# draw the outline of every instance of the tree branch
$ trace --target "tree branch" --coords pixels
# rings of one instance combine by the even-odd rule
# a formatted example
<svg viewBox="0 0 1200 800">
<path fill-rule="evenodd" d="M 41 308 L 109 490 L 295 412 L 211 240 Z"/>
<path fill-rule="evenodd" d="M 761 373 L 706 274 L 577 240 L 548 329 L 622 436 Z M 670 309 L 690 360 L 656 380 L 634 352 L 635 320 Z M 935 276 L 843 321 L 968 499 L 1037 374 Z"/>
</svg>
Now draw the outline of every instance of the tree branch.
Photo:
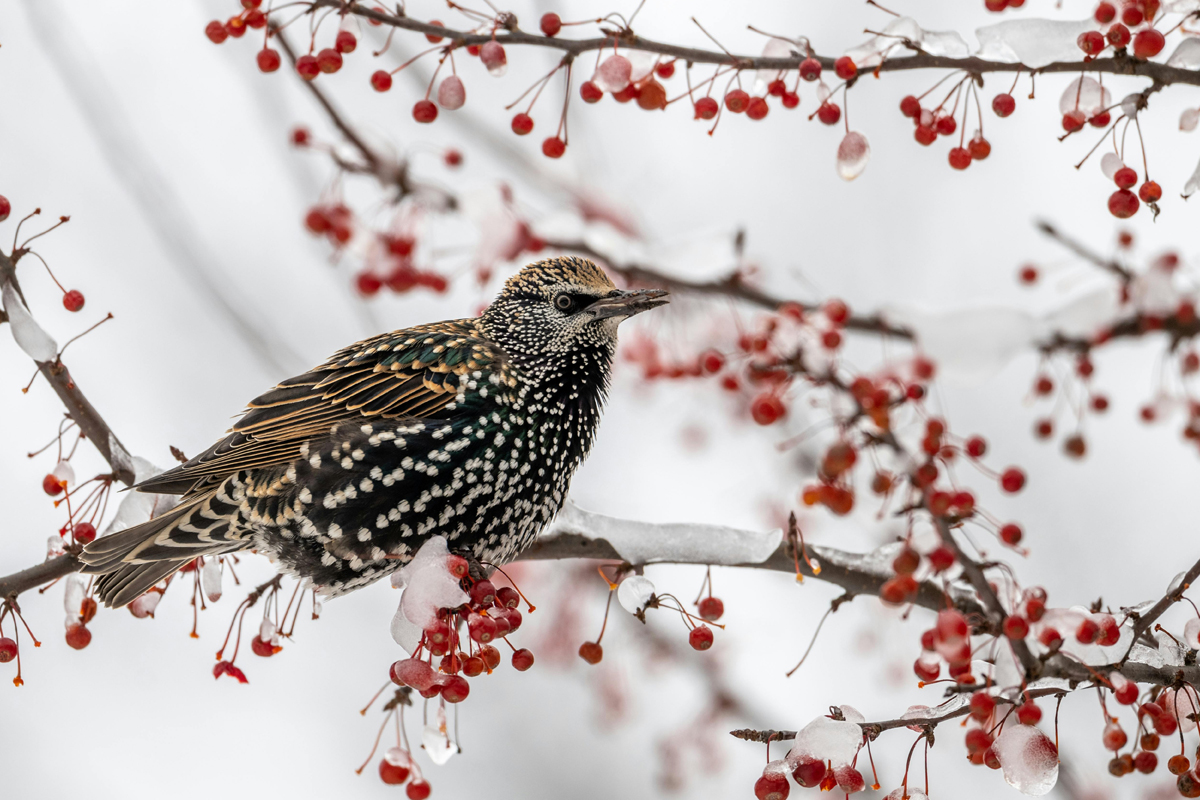
<svg viewBox="0 0 1200 800">
<path fill-rule="evenodd" d="M 775 70 L 796 70 L 807 54 L 800 53 L 786 58 L 739 55 L 660 42 L 638 36 L 630 30 L 611 30 L 607 36 L 589 39 L 567 39 L 526 33 L 516 28 L 514 20 L 511 28 L 481 33 L 458 30 L 392 14 L 356 3 L 345 4 L 342 0 L 315 0 L 313 8 L 344 8 L 350 13 L 394 27 L 445 38 L 460 45 L 483 44 L 493 39 L 503 45 L 525 45 L 543 47 L 574 55 L 612 47 L 615 39 L 622 48 L 659 54 L 688 62 L 733 66 L 740 70 L 764 69 Z M 1098 73 L 1146 77 L 1164 85 L 1181 84 L 1200 86 L 1200 70 L 1171 67 L 1163 63 L 1139 60 L 1121 51 L 1110 57 L 1088 61 L 1056 62 L 1034 69 L 1021 64 L 991 61 L 974 57 L 956 58 L 919 52 L 914 55 L 887 59 L 872 71 L 877 73 L 929 69 L 963 70 L 971 74 L 1021 72 L 1041 74 L 1060 73 Z M 832 69 L 835 61 L 833 57 L 813 55 L 825 69 Z"/>
</svg>

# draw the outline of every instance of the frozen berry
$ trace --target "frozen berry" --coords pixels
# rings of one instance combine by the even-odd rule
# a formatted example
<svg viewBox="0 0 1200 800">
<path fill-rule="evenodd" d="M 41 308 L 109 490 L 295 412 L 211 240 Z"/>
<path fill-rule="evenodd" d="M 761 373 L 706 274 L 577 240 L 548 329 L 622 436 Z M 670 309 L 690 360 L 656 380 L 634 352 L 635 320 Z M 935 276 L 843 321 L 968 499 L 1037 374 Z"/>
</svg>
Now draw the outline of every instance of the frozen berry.
<svg viewBox="0 0 1200 800">
<path fill-rule="evenodd" d="M 705 651 L 711 647 L 714 639 L 712 629 L 705 625 L 698 625 L 692 629 L 689 635 L 689 643 L 692 648 L 699 651 Z"/>
</svg>

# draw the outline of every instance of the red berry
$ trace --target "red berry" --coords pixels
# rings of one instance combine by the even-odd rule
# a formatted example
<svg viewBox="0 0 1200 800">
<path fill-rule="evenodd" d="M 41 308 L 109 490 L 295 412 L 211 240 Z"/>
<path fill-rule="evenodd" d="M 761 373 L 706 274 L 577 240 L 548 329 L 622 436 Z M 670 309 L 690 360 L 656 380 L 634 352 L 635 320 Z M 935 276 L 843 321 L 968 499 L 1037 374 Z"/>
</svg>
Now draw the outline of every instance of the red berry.
<svg viewBox="0 0 1200 800">
<path fill-rule="evenodd" d="M 278 70 L 281 64 L 281 58 L 279 52 L 271 48 L 263 48 L 257 53 L 256 58 L 257 65 L 261 72 L 266 73 L 270 73 Z"/>
<path fill-rule="evenodd" d="M 1113 216 L 1123 219 L 1133 216 L 1138 210 L 1140 204 L 1137 195 L 1126 189 L 1120 189 L 1112 193 L 1108 200 L 1108 209 Z"/>
<path fill-rule="evenodd" d="M 955 147 L 949 153 L 949 163 L 951 167 L 957 170 L 964 170 L 970 166 L 972 159 L 970 154 L 965 148 Z"/>
<path fill-rule="evenodd" d="M 1079 625 L 1076 631 L 1076 637 L 1077 641 L 1083 644 L 1092 644 L 1096 639 L 1100 631 L 1099 626 L 1092 618 L 1085 618 Z"/>
<path fill-rule="evenodd" d="M 562 25 L 561 17 L 556 13 L 550 12 L 545 14 L 541 17 L 540 24 L 540 28 L 545 36 L 552 37 L 556 35 L 561 31 Z"/>
<path fill-rule="evenodd" d="M 1112 3 L 1108 2 L 1100 2 L 1094 12 L 1094 19 L 1101 24 L 1107 24 L 1113 21 L 1116 15 L 1116 10 Z"/>
<path fill-rule="evenodd" d="M 387 91 L 391 88 L 393 81 L 392 75 L 388 72 L 383 70 L 377 70 L 371 75 L 370 80 L 371 85 L 376 91 L 381 92 Z"/>
<path fill-rule="evenodd" d="M 725 95 L 724 102 L 726 109 L 733 113 L 741 113 L 746 110 L 750 102 L 750 96 L 744 90 L 738 89 L 733 89 Z"/>
<path fill-rule="evenodd" d="M 967 731 L 965 738 L 965 743 L 969 753 L 981 753 L 991 746 L 993 739 L 986 731 L 980 728 L 973 728 Z"/>
<path fill-rule="evenodd" d="M 675 74 L 675 64 L 673 60 L 672 61 L 659 63 L 655 68 L 655 71 L 658 76 L 663 79 L 669 79 Z"/>
<path fill-rule="evenodd" d="M 1102 128 L 1106 127 L 1111 120 L 1111 113 L 1107 111 L 1103 111 L 1098 113 L 1091 117 L 1088 121 L 1093 127 Z"/>
<path fill-rule="evenodd" d="M 766 117 L 769 111 L 769 107 L 765 99 L 760 97 L 753 97 L 750 100 L 746 110 L 747 117 L 753 120 L 760 120 Z"/>
<path fill-rule="evenodd" d="M 1165 39 L 1162 33 L 1152 27 L 1140 31 L 1133 37 L 1133 55 L 1140 59 L 1149 59 L 1159 54 L 1165 46 Z"/>
<path fill-rule="evenodd" d="M 246 25 L 245 21 L 239 17 L 231 17 L 225 24 L 225 30 L 228 35 L 237 38 L 241 38 L 246 33 Z"/>
<path fill-rule="evenodd" d="M 953 134 L 957 129 L 957 122 L 952 116 L 941 116 L 936 119 L 934 123 L 934 128 L 939 135 L 948 136 Z"/>
<path fill-rule="evenodd" d="M 85 301 L 83 294 L 77 290 L 69 290 L 63 296 L 63 304 L 67 311 L 76 312 L 83 308 Z"/>
<path fill-rule="evenodd" d="M 991 146 L 989 142 L 981 136 L 977 136 L 970 141 L 967 148 L 972 159 L 977 160 L 985 160 L 990 154 L 991 150 Z"/>
<path fill-rule="evenodd" d="M 436 685 L 438 676 L 429 664 L 419 659 L 408 658 L 394 662 L 389 671 L 389 676 L 393 683 L 402 686 L 409 686 L 420 691 L 424 691 Z"/>
<path fill-rule="evenodd" d="M 1116 48 L 1122 48 L 1127 46 L 1131 40 L 1132 36 L 1128 28 L 1124 24 L 1117 23 L 1110 28 L 1106 34 L 1106 38 L 1109 44 Z"/>
<path fill-rule="evenodd" d="M 1086 115 L 1081 111 L 1077 109 L 1063 115 L 1062 120 L 1062 126 L 1064 130 L 1070 133 L 1080 131 L 1086 123 L 1087 119 Z"/>
<path fill-rule="evenodd" d="M 7 219 L 11 212 L 11 202 L 5 197 L 0 194 L 0 223 Z"/>
<path fill-rule="evenodd" d="M 1027 621 L 1022 617 L 1013 615 L 1006 618 L 1003 626 L 1003 630 L 1006 637 L 1013 640 L 1023 640 L 1029 635 L 1029 626 Z"/>
<path fill-rule="evenodd" d="M 469 694 L 470 689 L 469 684 L 462 676 L 455 675 L 443 678 L 440 691 L 443 699 L 449 703 L 457 703 L 463 701 Z"/>
<path fill-rule="evenodd" d="M 578 652 L 580 657 L 586 662 L 593 665 L 599 663 L 603 657 L 603 647 L 597 642 L 584 642 L 580 647 Z"/>
<path fill-rule="evenodd" d="M 62 492 L 63 488 L 58 478 L 52 474 L 48 474 L 44 477 L 42 486 L 45 493 L 50 496 L 56 496 Z"/>
<path fill-rule="evenodd" d="M 786 408 L 777 394 L 771 392 L 767 392 L 757 396 L 752 402 L 750 407 L 751 415 L 755 422 L 761 425 L 771 425 L 786 415 Z"/>
<path fill-rule="evenodd" d="M 1121 167 L 1114 173 L 1113 178 L 1115 184 L 1121 189 L 1129 189 L 1137 183 L 1138 177 L 1136 171 L 1128 167 Z"/>
<path fill-rule="evenodd" d="M 799 106 L 800 99 L 798 94 L 789 90 L 782 95 L 781 102 L 784 108 L 793 109 Z"/>
<path fill-rule="evenodd" d="M 432 44 L 436 44 L 441 42 L 444 37 L 436 34 L 432 34 L 426 33 L 425 38 Z M 443 22 L 435 19 L 429 21 L 430 26 L 445 27 Z M 473 55 L 477 55 L 477 50 L 475 53 L 470 53 Z"/>
<path fill-rule="evenodd" d="M 89 629 L 83 624 L 75 623 L 67 627 L 65 635 L 66 642 L 72 649 L 81 650 L 86 648 L 92 639 L 92 635 Z"/>
<path fill-rule="evenodd" d="M 982 437 L 974 436 L 967 440 L 965 447 L 967 454 L 974 458 L 981 458 L 986 452 L 987 447 L 986 442 Z"/>
<path fill-rule="evenodd" d="M 781 79 L 777 78 L 768 84 L 768 94 L 772 96 L 781 97 L 784 95 L 787 90 L 785 82 Z"/>
<path fill-rule="evenodd" d="M 1028 700 L 1017 707 L 1016 711 L 1018 719 L 1022 724 L 1031 725 L 1035 725 L 1042 718 L 1042 712 L 1039 706 L 1031 700 Z"/>
<path fill-rule="evenodd" d="M 1156 753 L 1143 751 L 1134 756 L 1134 763 L 1135 769 L 1144 774 L 1150 774 L 1156 770 L 1158 761 Z"/>
<path fill-rule="evenodd" d="M 929 146 L 937 139 L 937 132 L 931 127 L 919 125 L 915 128 L 914 137 L 917 142 L 924 146 Z"/>
<path fill-rule="evenodd" d="M 694 108 L 694 118 L 708 120 L 713 119 L 719 111 L 719 107 L 715 99 L 707 96 L 696 101 Z"/>
<path fill-rule="evenodd" d="M 793 772 L 793 777 L 801 787 L 810 788 L 818 786 L 825 777 L 827 770 L 826 764 L 822 761 L 815 759 L 802 757 Z"/>
<path fill-rule="evenodd" d="M 1105 726 L 1102 736 L 1103 746 L 1109 750 L 1117 751 L 1124 747 L 1127 741 L 1127 735 L 1121 727 L 1115 723 L 1111 723 Z"/>
<path fill-rule="evenodd" d="M 1105 36 L 1098 31 L 1091 30 L 1081 33 L 1077 38 L 1077 45 L 1085 54 L 1095 55 L 1105 48 Z"/>
<path fill-rule="evenodd" d="M 1121 17 L 1124 24 L 1130 27 L 1135 27 L 1141 24 L 1144 20 L 1144 12 L 1134 4 L 1130 4 L 1123 9 Z"/>
<path fill-rule="evenodd" d="M 1162 188 L 1154 181 L 1148 180 L 1142 184 L 1139 190 L 1138 195 L 1143 202 L 1150 203 L 1157 202 L 1162 196 Z"/>
<path fill-rule="evenodd" d="M 765 773 L 757 779 L 754 787 L 755 797 L 759 800 L 787 800 L 790 792 L 790 787 L 785 774 L 774 773 L 770 774 Z"/>
<path fill-rule="evenodd" d="M 942 572 L 951 567 L 955 562 L 955 557 L 952 550 L 944 546 L 940 546 L 927 555 L 927 559 L 936 572 Z"/>
<path fill-rule="evenodd" d="M 1012 114 L 1015 109 L 1015 100 L 1011 94 L 1003 93 L 994 97 L 992 103 L 992 107 L 995 114 L 1002 118 L 1006 117 Z"/>
<path fill-rule="evenodd" d="M 999 535 L 1002 541 L 1007 545 L 1014 547 L 1023 539 L 1023 532 L 1019 525 L 1013 523 L 1009 523 L 1004 525 L 1000 528 Z"/>
<path fill-rule="evenodd" d="M 206 25 L 205 34 L 214 44 L 220 44 L 224 42 L 228 36 L 225 26 L 221 21 L 213 20 Z"/>
<path fill-rule="evenodd" d="M 438 114 L 438 107 L 432 102 L 424 99 L 417 102 L 413 108 L 412 115 L 415 120 L 420 123 L 432 123 L 436 118 Z"/>
<path fill-rule="evenodd" d="M 556 159 L 561 157 L 565 151 L 565 143 L 559 137 L 552 137 L 544 140 L 542 147 L 542 151 L 545 156 Z"/>
<path fill-rule="evenodd" d="M 935 661 L 928 661 L 919 658 L 914 663 L 914 674 L 922 681 L 928 683 L 936 680 L 940 673 L 940 665 Z"/>
<path fill-rule="evenodd" d="M 714 639 L 712 631 L 707 625 L 698 625 L 692 629 L 689 635 L 689 643 L 692 648 L 699 651 L 705 651 L 711 647 Z"/>
<path fill-rule="evenodd" d="M 320 68 L 315 57 L 311 55 L 302 55 L 296 61 L 295 68 L 298 74 L 304 79 L 310 81 L 316 78 L 320 73 Z"/>
<path fill-rule="evenodd" d="M 702 599 L 698 605 L 699 616 L 706 620 L 713 621 L 717 620 L 722 616 L 724 611 L 723 602 L 718 598 L 710 596 Z"/>
<path fill-rule="evenodd" d="M 403 766 L 393 765 L 385 759 L 381 759 L 379 767 L 379 772 L 381 780 L 386 784 L 391 785 L 401 785 L 407 780 L 410 773 L 410 769 Z"/>
<path fill-rule="evenodd" d="M 337 34 L 335 40 L 335 49 L 340 53 L 346 54 L 355 51 L 357 44 L 357 39 L 353 32 L 346 30 L 340 30 Z"/>
<path fill-rule="evenodd" d="M 594 82 L 589 80 L 581 84 L 580 90 L 580 94 L 583 101 L 590 104 L 598 102 L 603 96 L 603 90 Z"/>
<path fill-rule="evenodd" d="M 836 59 L 834 66 L 835 72 L 840 79 L 849 80 L 853 78 L 857 75 L 857 67 L 853 61 L 847 56 L 843 56 Z"/>
<path fill-rule="evenodd" d="M 800 77 L 806 81 L 815 81 L 819 79 L 822 69 L 820 62 L 816 59 L 810 56 L 803 60 L 800 64 L 798 69 Z"/>
<path fill-rule="evenodd" d="M 519 671 L 525 671 L 532 667 L 534 660 L 534 656 L 528 649 L 522 648 L 513 653 L 512 660 L 513 667 Z"/>
<path fill-rule="evenodd" d="M 822 343 L 825 348 L 830 350 L 834 350 L 841 346 L 842 338 L 841 334 L 836 330 L 829 330 L 822 333 Z"/>
<path fill-rule="evenodd" d="M 919 117 L 921 113 L 920 101 L 915 96 L 907 95 L 900 101 L 900 109 L 902 114 L 906 117 L 915 119 Z"/>
<path fill-rule="evenodd" d="M 475 613 L 471 613 L 468 619 L 468 631 L 471 639 L 481 644 L 485 644 L 493 640 L 497 635 L 497 621 L 490 616 L 485 616 Z"/>
<path fill-rule="evenodd" d="M 86 522 L 79 522 L 73 528 L 73 534 L 76 541 L 82 544 L 87 544 L 94 540 L 97 532 L 95 527 L 92 523 Z"/>
<path fill-rule="evenodd" d="M 645 110 L 661 110 L 667 107 L 666 89 L 656 80 L 651 79 L 640 85 L 636 99 L 639 107 Z"/>
<path fill-rule="evenodd" d="M 1021 490 L 1025 483 L 1026 478 L 1024 472 L 1018 468 L 1014 467 L 1010 467 L 1004 471 L 1001 477 L 1001 485 L 1004 491 L 1011 493 L 1015 493 Z"/>
<path fill-rule="evenodd" d="M 834 125 L 840 120 L 841 114 L 840 106 L 834 103 L 826 102 L 821 105 L 817 112 L 818 119 L 823 123 L 827 125 Z"/>
<path fill-rule="evenodd" d="M 343 65 L 343 57 L 337 50 L 330 48 L 326 48 L 319 51 L 316 58 L 318 67 L 322 73 L 335 73 L 340 70 Z"/>
<path fill-rule="evenodd" d="M 532 131 L 534 126 L 534 122 L 530 116 L 524 113 L 518 113 L 512 118 L 511 127 L 514 133 L 518 135 L 525 135 Z"/>
<path fill-rule="evenodd" d="M 0 663 L 7 663 L 16 658 L 18 650 L 17 644 L 14 639 L 7 637 L 0 637 Z"/>
<path fill-rule="evenodd" d="M 979 721 L 984 722 L 991 716 L 995 709 L 996 705 L 996 701 L 991 695 L 984 691 L 977 691 L 971 697 L 969 702 L 970 716 Z"/>
<path fill-rule="evenodd" d="M 501 659 L 499 651 L 493 646 L 488 645 L 483 647 L 478 651 L 478 655 L 484 662 L 488 669 L 497 669 Z"/>
<path fill-rule="evenodd" d="M 429 783 L 422 779 L 414 779 L 406 788 L 406 795 L 409 800 L 425 800 L 431 795 L 431 787 Z"/>
</svg>

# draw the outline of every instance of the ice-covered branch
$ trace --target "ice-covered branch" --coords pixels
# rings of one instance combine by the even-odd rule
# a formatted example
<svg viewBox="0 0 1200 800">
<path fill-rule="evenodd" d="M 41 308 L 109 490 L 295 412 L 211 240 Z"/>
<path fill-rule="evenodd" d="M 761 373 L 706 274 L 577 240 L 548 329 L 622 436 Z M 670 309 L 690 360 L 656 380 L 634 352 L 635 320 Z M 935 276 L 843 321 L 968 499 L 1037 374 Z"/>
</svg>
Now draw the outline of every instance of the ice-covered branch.
<svg viewBox="0 0 1200 800">
<path fill-rule="evenodd" d="M 618 43 L 621 48 L 652 53 L 687 62 L 730 66 L 740 70 L 796 70 L 807 54 L 800 53 L 785 57 L 732 55 L 725 51 L 686 47 L 644 38 L 627 29 L 605 31 L 609 35 L 588 39 L 574 39 L 544 36 L 521 31 L 509 15 L 507 28 L 485 32 L 457 30 L 355 3 L 346 4 L 341 0 L 315 0 L 313 8 L 338 8 L 381 24 L 450 40 L 462 46 L 479 45 L 494 40 L 505 46 L 522 45 L 549 48 L 573 56 L 604 49 Z M 1120 51 L 1112 57 L 1073 61 L 1059 61 L 1031 67 L 1019 62 L 1003 62 L 971 56 L 957 57 L 936 55 L 918 50 L 914 55 L 886 59 L 873 70 L 878 73 L 927 69 L 961 70 L 978 75 L 985 73 L 1098 73 L 1146 77 L 1162 85 L 1181 84 L 1200 86 L 1200 71 L 1135 58 Z M 824 69 L 834 69 L 835 57 L 814 55 Z"/>
<path fill-rule="evenodd" d="M 857 554 L 810 544 L 806 549 L 818 562 L 819 572 L 794 554 L 780 531 L 765 533 L 704 524 L 651 523 L 620 519 L 585 511 L 569 503 L 558 519 L 521 558 L 529 561 L 580 558 L 623 561 L 635 566 L 664 563 L 732 566 L 763 569 L 810 577 L 838 585 L 852 595 L 879 595 L 880 587 L 895 575 L 890 566 L 898 548 L 890 545 L 871 553 Z M 948 590 L 933 581 L 922 582 L 912 602 L 935 611 L 946 608 L 948 592 L 957 608 L 969 617 L 984 618 L 985 612 L 968 588 L 951 584 Z"/>
</svg>

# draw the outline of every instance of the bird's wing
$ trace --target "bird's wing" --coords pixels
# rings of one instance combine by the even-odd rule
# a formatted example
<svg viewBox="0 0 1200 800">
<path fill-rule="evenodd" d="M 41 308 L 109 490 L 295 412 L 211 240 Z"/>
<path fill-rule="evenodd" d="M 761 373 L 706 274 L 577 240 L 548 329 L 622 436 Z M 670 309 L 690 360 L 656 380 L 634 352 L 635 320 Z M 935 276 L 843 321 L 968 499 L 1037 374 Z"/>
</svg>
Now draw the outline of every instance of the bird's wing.
<svg viewBox="0 0 1200 800">
<path fill-rule="evenodd" d="M 184 464 L 138 484 L 138 490 L 161 493 L 186 494 L 201 491 L 237 471 L 289 463 L 300 457 L 302 444 L 328 434 L 340 424 L 371 419 L 434 419 L 456 397 L 462 379 L 479 369 L 493 370 L 508 361 L 505 352 L 478 336 L 472 320 L 460 320 L 407 329 L 377 336 L 343 349 L 317 368 L 283 382 L 251 402 L 247 411 L 221 441 Z"/>
</svg>

